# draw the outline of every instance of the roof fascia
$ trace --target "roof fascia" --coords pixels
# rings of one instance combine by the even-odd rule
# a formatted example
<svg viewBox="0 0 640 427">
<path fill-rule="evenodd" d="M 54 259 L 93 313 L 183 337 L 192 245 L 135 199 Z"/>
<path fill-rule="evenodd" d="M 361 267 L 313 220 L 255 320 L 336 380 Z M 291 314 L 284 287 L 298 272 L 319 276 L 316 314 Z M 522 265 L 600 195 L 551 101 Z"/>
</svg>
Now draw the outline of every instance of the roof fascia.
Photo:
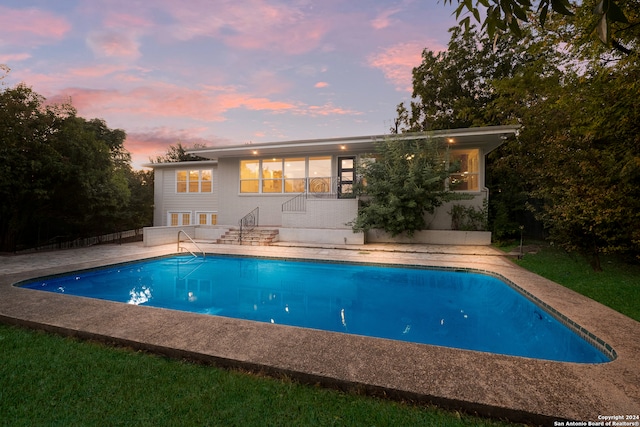
<svg viewBox="0 0 640 427">
<path fill-rule="evenodd" d="M 489 126 L 485 127 L 468 128 L 414 133 L 376 135 L 335 138 L 287 141 L 206 148 L 187 149 L 186 152 L 211 159 L 230 157 L 257 156 L 265 156 L 277 154 L 333 152 L 354 153 L 371 152 L 375 146 L 375 142 L 387 139 L 408 140 L 438 138 L 447 138 L 451 143 L 464 147 L 478 146 L 484 149 L 486 154 L 501 145 L 508 137 L 516 134 L 520 126 Z"/>
</svg>

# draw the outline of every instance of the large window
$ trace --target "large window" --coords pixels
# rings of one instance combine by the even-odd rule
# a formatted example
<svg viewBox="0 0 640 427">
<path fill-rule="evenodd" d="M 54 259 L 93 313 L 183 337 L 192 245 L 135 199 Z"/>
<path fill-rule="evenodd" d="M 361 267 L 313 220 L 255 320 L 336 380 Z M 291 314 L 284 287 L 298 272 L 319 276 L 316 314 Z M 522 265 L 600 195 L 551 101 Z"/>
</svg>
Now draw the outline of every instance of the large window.
<svg viewBox="0 0 640 427">
<path fill-rule="evenodd" d="M 283 193 L 302 193 L 306 191 L 316 193 L 331 193 L 331 156 L 307 157 L 272 158 L 257 160 L 240 160 L 240 193 L 272 194 Z"/>
<path fill-rule="evenodd" d="M 452 172 L 449 179 L 449 189 L 453 191 L 479 191 L 479 150 L 474 149 L 470 150 L 451 150 L 449 160 Z"/>
<path fill-rule="evenodd" d="M 212 178 L 212 170 L 178 170 L 176 173 L 176 189 L 177 193 L 204 193 L 213 191 Z"/>
</svg>

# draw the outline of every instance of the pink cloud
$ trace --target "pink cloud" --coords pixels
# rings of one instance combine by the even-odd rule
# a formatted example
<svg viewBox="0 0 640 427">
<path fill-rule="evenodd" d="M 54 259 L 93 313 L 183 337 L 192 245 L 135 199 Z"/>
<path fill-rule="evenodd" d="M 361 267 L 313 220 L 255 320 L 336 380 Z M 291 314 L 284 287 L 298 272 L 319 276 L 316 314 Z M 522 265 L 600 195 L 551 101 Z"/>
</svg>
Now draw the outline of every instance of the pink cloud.
<svg viewBox="0 0 640 427">
<path fill-rule="evenodd" d="M 386 79 L 390 80 L 395 86 L 397 91 L 412 91 L 412 70 L 420 64 L 422 60 L 422 52 L 426 45 L 419 42 L 412 42 L 408 43 L 400 43 L 382 50 L 381 52 L 368 56 L 368 64 L 372 67 L 380 69 L 383 73 Z M 440 50 L 444 50 L 443 46 Z"/>
<path fill-rule="evenodd" d="M 104 25 L 109 28 L 125 29 L 129 31 L 139 31 L 153 26 L 153 23 L 149 20 L 139 15 L 135 15 L 119 12 L 109 12 L 104 20 Z"/>
<path fill-rule="evenodd" d="M 31 56 L 31 55 L 27 53 L 16 53 L 14 54 L 8 54 L 0 55 L 0 63 L 5 63 L 18 62 L 26 60 L 32 57 Z"/>
<path fill-rule="evenodd" d="M 295 105 L 288 102 L 272 100 L 264 97 L 255 97 L 248 94 L 237 92 L 235 88 L 219 88 L 225 91 L 213 91 L 205 89 L 193 89 L 165 84 L 158 84 L 150 86 L 140 86 L 127 91 L 109 90 L 95 90 L 80 88 L 66 88 L 48 100 L 52 103 L 67 102 L 70 98 L 74 107 L 78 110 L 79 114 L 85 117 L 101 117 L 117 115 L 122 117 L 131 118 L 136 116 L 147 119 L 176 118 L 184 118 L 207 122 L 226 121 L 224 114 L 231 109 L 244 109 L 256 111 L 267 111 L 278 112 L 295 109 Z"/>
<path fill-rule="evenodd" d="M 12 9 L 4 6 L 0 6 L 0 27 L 2 32 L 0 37 L 0 45 L 4 44 L 8 44 L 24 46 L 48 44 L 54 41 L 62 39 L 69 31 L 71 27 L 67 20 L 52 13 L 39 10 L 34 8 L 24 9 Z"/>
<path fill-rule="evenodd" d="M 361 115 L 362 113 L 355 110 L 346 109 L 338 107 L 335 107 L 332 103 L 321 105 L 310 105 L 307 109 L 303 109 L 299 110 L 299 114 L 304 115 L 315 117 L 320 116 L 349 115 Z"/>
<path fill-rule="evenodd" d="M 97 57 L 111 57 L 127 59 L 137 59 L 140 55 L 139 44 L 131 35 L 121 32 L 116 32 L 110 31 L 91 34 L 87 39 L 87 44 L 92 50 Z"/>
<path fill-rule="evenodd" d="M 129 67 L 124 65 L 106 64 L 99 64 L 95 65 L 86 67 L 74 68 L 69 69 L 68 72 L 71 77 L 83 77 L 96 78 L 103 77 L 117 72 L 126 71 Z"/>
<path fill-rule="evenodd" d="M 147 130 L 128 133 L 124 144 L 125 148 L 132 154 L 132 164 L 135 169 L 140 169 L 142 164 L 149 163 L 150 159 L 154 159 L 165 154 L 170 146 L 180 143 L 185 147 L 191 147 L 196 144 L 209 146 L 216 145 L 227 145 L 232 142 L 223 138 L 208 138 L 202 137 L 202 132 L 207 130 L 203 128 L 183 129 L 172 129 L 165 127 L 160 127 Z"/>
<path fill-rule="evenodd" d="M 401 11 L 401 9 L 395 8 L 393 9 L 389 9 L 382 12 L 376 17 L 370 23 L 373 28 L 377 30 L 383 29 L 389 27 L 392 23 L 390 17 Z"/>
<path fill-rule="evenodd" d="M 238 2 L 234 0 L 218 1 L 213 9 L 209 3 L 202 3 L 202 7 L 192 7 L 186 8 L 180 3 L 167 3 L 166 5 L 177 22 L 172 31 L 175 37 L 181 40 L 187 40 L 197 37 L 208 37 L 219 38 L 232 47 L 255 50 L 262 49 L 275 49 L 280 52 L 290 54 L 298 54 L 307 52 L 317 47 L 328 30 L 326 21 L 312 18 L 305 11 L 303 6 L 298 7 L 291 5 L 272 3 L 262 0 L 251 0 L 244 2 Z"/>
<path fill-rule="evenodd" d="M 325 82 L 318 82 L 313 86 L 316 88 L 324 88 L 329 86 L 329 83 Z"/>
</svg>

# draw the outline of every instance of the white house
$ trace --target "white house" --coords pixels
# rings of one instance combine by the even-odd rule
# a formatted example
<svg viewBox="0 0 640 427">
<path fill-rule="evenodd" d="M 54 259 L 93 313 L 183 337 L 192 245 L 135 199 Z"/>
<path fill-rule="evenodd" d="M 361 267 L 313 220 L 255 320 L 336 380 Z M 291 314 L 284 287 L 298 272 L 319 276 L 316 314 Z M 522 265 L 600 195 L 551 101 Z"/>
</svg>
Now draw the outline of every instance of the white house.
<svg viewBox="0 0 640 427">
<path fill-rule="evenodd" d="M 145 229 L 145 244 L 152 245 L 177 241 L 178 230 L 183 229 L 189 234 L 198 238 L 216 239 L 231 229 L 237 228 L 246 215 L 260 227 L 277 230 L 280 241 L 338 244 L 391 241 L 391 237 L 380 231 L 355 234 L 347 224 L 357 216 L 358 201 L 351 190 L 356 177 L 356 166 L 360 157 L 375 152 L 375 142 L 386 139 L 389 135 L 290 141 L 193 149 L 189 153 L 210 160 L 146 165 L 155 169 L 154 227 Z M 485 186 L 485 156 L 517 132 L 518 126 L 493 126 L 396 135 L 392 138 L 409 139 L 444 138 L 449 145 L 449 160 L 459 162 L 461 168 L 451 178 L 451 190 L 465 192 L 473 197 L 456 203 L 481 207 L 489 192 Z M 415 234 L 411 241 L 430 243 L 470 244 L 486 244 L 490 242 L 490 233 L 451 232 L 450 204 L 441 207 L 426 219 L 430 229 Z"/>
</svg>

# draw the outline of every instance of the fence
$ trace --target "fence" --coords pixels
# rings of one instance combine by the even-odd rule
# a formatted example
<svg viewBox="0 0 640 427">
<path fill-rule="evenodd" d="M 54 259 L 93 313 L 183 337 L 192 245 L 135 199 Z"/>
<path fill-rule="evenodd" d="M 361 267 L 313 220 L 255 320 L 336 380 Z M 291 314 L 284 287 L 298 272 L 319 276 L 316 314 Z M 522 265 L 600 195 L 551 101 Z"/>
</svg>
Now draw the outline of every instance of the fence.
<svg viewBox="0 0 640 427">
<path fill-rule="evenodd" d="M 97 236 L 77 239 L 65 242 L 64 237 L 58 237 L 51 239 L 45 244 L 36 246 L 35 248 L 32 248 L 16 251 L 16 253 L 21 253 L 39 251 L 45 251 L 67 249 L 85 247 L 107 243 L 122 243 L 123 239 L 137 238 L 142 239 L 143 233 L 143 229 L 135 229 Z"/>
</svg>

